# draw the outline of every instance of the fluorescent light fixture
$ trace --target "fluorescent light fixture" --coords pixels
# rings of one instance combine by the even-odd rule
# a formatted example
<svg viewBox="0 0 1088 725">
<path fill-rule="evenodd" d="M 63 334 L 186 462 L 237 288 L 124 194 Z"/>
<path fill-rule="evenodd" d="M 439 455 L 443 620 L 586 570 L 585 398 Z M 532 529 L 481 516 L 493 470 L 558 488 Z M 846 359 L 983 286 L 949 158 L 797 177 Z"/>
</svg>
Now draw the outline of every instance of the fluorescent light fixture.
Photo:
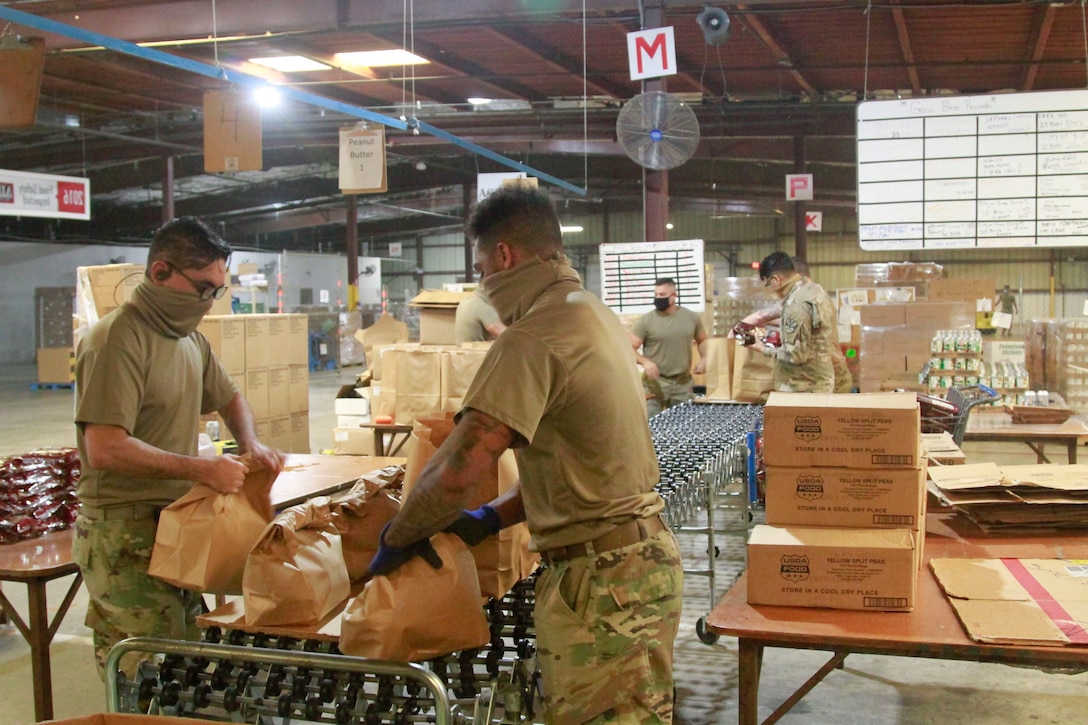
<svg viewBox="0 0 1088 725">
<path fill-rule="evenodd" d="M 674 226 L 673 223 L 669 222 L 670 223 L 666 223 L 666 229 L 671 230 L 675 227 Z"/>
<path fill-rule="evenodd" d="M 562 233 L 578 233 L 584 231 L 584 227 L 580 225 L 561 225 L 560 229 Z"/>
<path fill-rule="evenodd" d="M 394 49 L 390 50 L 366 51 L 355 52 L 336 53 L 334 57 L 344 63 L 368 67 L 382 67 L 408 65 L 427 64 L 429 60 L 403 49 Z"/>
<path fill-rule="evenodd" d="M 300 56 L 279 56 L 273 57 L 250 58 L 249 62 L 271 68 L 284 73 L 329 70 L 331 66 Z"/>
<path fill-rule="evenodd" d="M 474 105 L 486 105 L 492 103 L 493 99 L 482 97 L 470 97 L 466 99 L 470 104 Z"/>
<path fill-rule="evenodd" d="M 254 90 L 254 99 L 261 107 L 270 107 L 278 105 L 281 97 L 279 91 L 271 86 L 263 86 Z"/>
</svg>

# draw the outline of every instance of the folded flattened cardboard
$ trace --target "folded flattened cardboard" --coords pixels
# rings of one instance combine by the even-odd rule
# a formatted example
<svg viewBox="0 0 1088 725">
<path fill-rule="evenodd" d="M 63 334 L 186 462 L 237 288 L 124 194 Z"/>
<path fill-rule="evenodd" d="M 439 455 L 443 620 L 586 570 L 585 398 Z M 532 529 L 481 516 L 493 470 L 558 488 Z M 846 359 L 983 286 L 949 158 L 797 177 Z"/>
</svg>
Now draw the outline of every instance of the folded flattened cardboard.
<svg viewBox="0 0 1088 725">
<path fill-rule="evenodd" d="M 444 564 L 437 570 L 420 557 L 415 557 L 388 576 L 376 576 L 369 581 L 359 595 L 347 605 L 341 621 L 339 648 L 346 655 L 397 661 L 422 661 L 457 651 L 479 647 L 490 641 L 490 630 L 483 610 L 481 593 L 472 556 L 464 543 L 456 535 L 438 533 L 430 541 Z"/>
<path fill-rule="evenodd" d="M 250 467 L 240 493 L 223 495 L 205 484 L 195 484 L 189 492 L 164 509 L 160 514 L 149 569 L 150 574 L 185 589 L 216 594 L 241 594 L 243 574 L 246 558 L 274 516 L 268 494 L 276 476 L 247 455 L 241 459 Z"/>
<path fill-rule="evenodd" d="M 529 533 L 527 525 L 523 522 L 503 529 L 497 535 L 489 538 L 471 548 L 477 566 L 480 585 L 484 595 L 496 598 L 504 596 L 513 584 L 531 574 L 539 562 L 539 555 L 528 552 Z M 416 420 L 407 445 L 407 461 L 402 496 L 407 499 L 426 464 L 453 430 L 455 425 L 451 416 Z M 473 509 L 493 500 L 510 489 L 518 480 L 516 459 L 512 450 L 503 452 L 494 478 L 481 479 L 465 507 Z"/>
<path fill-rule="evenodd" d="M 919 468 L 921 459 L 920 414 L 916 393 L 809 394 L 775 392 L 771 393 L 764 408 L 764 458 L 768 466 L 823 466 L 857 468 Z"/>
<path fill-rule="evenodd" d="M 404 473 L 403 466 L 391 466 L 368 474 L 359 479 L 350 491 L 336 497 L 332 502 L 334 521 L 341 534 L 343 553 L 350 580 L 357 583 L 367 576 L 369 563 L 378 550 L 380 533 L 385 524 L 396 515 L 400 507 L 400 487 Z"/>
<path fill-rule="evenodd" d="M 748 544 L 748 603 L 757 604 L 877 611 L 908 611 L 913 608 L 917 573 L 913 532 L 908 529 L 874 529 L 757 525 L 752 531 Z"/>
<path fill-rule="evenodd" d="M 948 598 L 969 636 L 975 641 L 994 644 L 1047 645 L 1088 644 L 1088 586 L 1088 569 L 1084 562 L 1053 559 L 977 559 L 939 558 L 929 562 L 935 577 Z"/>
<path fill-rule="evenodd" d="M 767 524 L 872 528 L 918 528 L 923 519 L 925 500 L 925 471 L 920 469 L 855 469 L 824 467 L 790 467 L 766 466 L 766 520 Z"/>
<path fill-rule="evenodd" d="M 243 576 L 243 593 L 247 625 L 283 625 L 316 623 L 350 596 L 350 583 L 343 553 L 341 537 L 332 519 L 329 497 L 321 496 L 285 510 L 269 523 L 247 559 Z"/>
</svg>

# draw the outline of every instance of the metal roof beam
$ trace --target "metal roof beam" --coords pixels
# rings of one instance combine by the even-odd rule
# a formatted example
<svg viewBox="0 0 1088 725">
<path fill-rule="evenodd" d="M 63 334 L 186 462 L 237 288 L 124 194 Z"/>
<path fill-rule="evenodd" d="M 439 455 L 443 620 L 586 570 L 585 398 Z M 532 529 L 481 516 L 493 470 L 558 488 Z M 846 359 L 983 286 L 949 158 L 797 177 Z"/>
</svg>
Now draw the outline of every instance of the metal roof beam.
<svg viewBox="0 0 1088 725">
<path fill-rule="evenodd" d="M 892 8 L 892 13 L 898 37 L 900 48 L 911 84 L 913 96 L 917 98 L 921 95 L 921 85 L 916 66 L 909 33 L 903 12 L 900 8 Z"/>
<path fill-rule="evenodd" d="M 1030 56 L 1030 63 L 1025 67 L 1021 83 L 1021 91 L 1032 91 L 1052 27 L 1055 15 L 1056 9 L 1053 3 L 1049 3 L 1045 7 L 1036 10 L 1033 28 L 1031 36 L 1033 40 Z"/>
</svg>

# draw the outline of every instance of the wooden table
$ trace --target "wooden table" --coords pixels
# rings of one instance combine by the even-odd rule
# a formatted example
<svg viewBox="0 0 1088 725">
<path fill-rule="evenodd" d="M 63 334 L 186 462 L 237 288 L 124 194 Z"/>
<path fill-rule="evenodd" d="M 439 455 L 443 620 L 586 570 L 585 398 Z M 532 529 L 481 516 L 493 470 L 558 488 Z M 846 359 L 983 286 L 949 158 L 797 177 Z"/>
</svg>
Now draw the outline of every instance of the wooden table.
<svg viewBox="0 0 1088 725">
<path fill-rule="evenodd" d="M 28 588 L 28 617 L 25 622 L 7 597 L 0 590 L 0 606 L 30 644 L 36 721 L 53 719 L 51 668 L 49 647 L 82 582 L 82 578 L 71 554 L 73 530 L 67 529 L 36 538 L 0 546 L 0 581 L 23 582 Z M 350 487 L 363 475 L 386 466 L 404 464 L 407 459 L 396 457 L 339 456 L 287 454 L 284 470 L 273 484 L 270 495 L 274 508 L 280 509 L 300 503 L 310 497 L 330 494 Z M 49 620 L 46 601 L 46 585 L 50 580 L 69 575 L 75 575 L 54 618 Z"/>
<path fill-rule="evenodd" d="M 66 529 L 40 537 L 0 546 L 0 581 L 22 582 L 28 587 L 28 616 L 25 622 L 9 600 L 0 590 L 0 606 L 30 645 L 35 715 L 37 721 L 53 719 L 50 645 L 82 582 L 82 577 L 70 554 L 74 530 Z M 75 575 L 53 619 L 48 616 L 46 585 L 48 581 L 70 575 Z"/>
<path fill-rule="evenodd" d="M 964 441 L 997 442 L 1018 442 L 1026 444 L 1035 452 L 1039 463 L 1051 463 L 1044 452 L 1046 443 L 1062 444 L 1066 446 L 1068 464 L 1077 463 L 1077 449 L 1080 443 L 1088 437 L 1088 424 L 1082 416 L 1074 416 L 1060 424 L 1014 424 L 1009 413 L 1002 410 L 972 411 L 968 419 Z"/>
<path fill-rule="evenodd" d="M 971 524 L 950 514 L 930 514 L 927 521 L 926 565 L 919 573 L 915 610 L 909 613 L 869 612 L 793 607 L 748 605 L 746 601 L 747 574 L 742 576 L 706 618 L 708 631 L 739 638 L 739 724 L 754 725 L 758 723 L 758 699 L 763 649 L 767 647 L 832 651 L 832 658 L 764 721 L 764 725 L 775 722 L 852 653 L 874 654 L 999 663 L 1046 667 L 1088 667 L 1088 647 L 1049 647 L 981 644 L 969 639 L 928 566 L 929 559 L 941 557 L 982 558 L 1088 558 L 1088 534 L 1063 534 L 1052 536 L 989 537 Z"/>
<path fill-rule="evenodd" d="M 364 423 L 359 426 L 365 429 L 372 429 L 374 433 L 375 446 L 374 450 L 377 456 L 393 456 L 400 452 L 409 439 L 414 426 L 404 424 Z M 388 443 L 385 439 L 388 434 Z"/>
</svg>

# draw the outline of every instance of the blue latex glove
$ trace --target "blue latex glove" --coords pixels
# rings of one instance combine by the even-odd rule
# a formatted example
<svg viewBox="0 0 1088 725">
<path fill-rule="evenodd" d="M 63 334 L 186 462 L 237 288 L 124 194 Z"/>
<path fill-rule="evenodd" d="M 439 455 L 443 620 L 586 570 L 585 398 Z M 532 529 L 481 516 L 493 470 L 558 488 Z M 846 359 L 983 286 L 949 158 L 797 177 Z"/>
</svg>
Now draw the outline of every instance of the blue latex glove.
<svg viewBox="0 0 1088 725">
<path fill-rule="evenodd" d="M 455 534 L 470 546 L 474 546 L 491 536 L 497 534 L 501 528 L 501 520 L 494 508 L 486 504 L 477 509 L 463 511 L 457 520 L 445 529 L 446 532 Z"/>
<path fill-rule="evenodd" d="M 435 569 L 441 569 L 444 564 L 427 537 L 406 546 L 398 547 L 391 546 L 385 543 L 385 535 L 392 522 L 388 522 L 383 528 L 379 538 L 379 548 L 377 553 L 371 561 L 368 568 L 371 575 L 387 575 L 395 571 L 416 556 L 420 556 Z"/>
</svg>

